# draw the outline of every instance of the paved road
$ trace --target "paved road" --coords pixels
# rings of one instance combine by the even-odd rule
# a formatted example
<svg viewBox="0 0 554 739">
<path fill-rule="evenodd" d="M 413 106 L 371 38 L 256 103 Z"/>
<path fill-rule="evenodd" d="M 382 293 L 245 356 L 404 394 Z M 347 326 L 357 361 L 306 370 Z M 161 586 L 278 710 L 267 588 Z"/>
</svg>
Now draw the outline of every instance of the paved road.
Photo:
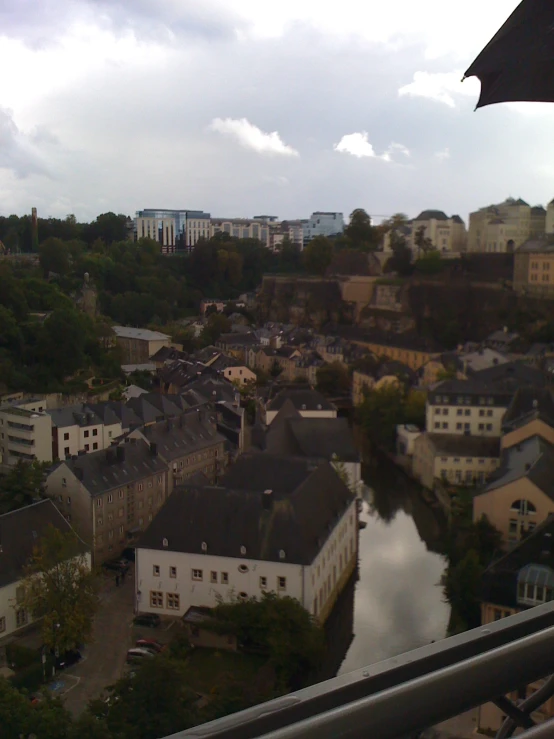
<svg viewBox="0 0 554 739">
<path fill-rule="evenodd" d="M 84 661 L 69 670 L 68 674 L 79 678 L 78 684 L 67 692 L 63 700 L 68 710 L 77 715 L 83 711 L 91 699 L 100 696 L 106 686 L 113 684 L 121 677 L 127 650 L 131 645 L 134 590 L 134 577 L 131 570 L 122 585 L 116 587 L 114 581 L 109 581 L 102 594 L 102 601 L 95 619 L 93 631 L 93 640 L 84 651 Z"/>
</svg>

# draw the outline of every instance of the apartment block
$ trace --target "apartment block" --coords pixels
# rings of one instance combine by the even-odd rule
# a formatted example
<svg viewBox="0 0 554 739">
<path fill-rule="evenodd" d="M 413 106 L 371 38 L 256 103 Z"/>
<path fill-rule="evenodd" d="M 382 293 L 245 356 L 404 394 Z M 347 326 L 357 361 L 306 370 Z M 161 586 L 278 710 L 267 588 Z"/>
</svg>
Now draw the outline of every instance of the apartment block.
<svg viewBox="0 0 554 739">
<path fill-rule="evenodd" d="M 122 350 L 122 364 L 141 364 L 148 363 L 150 357 L 154 355 L 163 347 L 169 346 L 171 342 L 171 337 L 160 332 L 131 327 L 119 326 L 114 326 L 113 329 L 116 336 L 117 346 Z"/>
<path fill-rule="evenodd" d="M 0 407 L 0 447 L 1 461 L 3 465 L 14 466 L 20 461 L 29 462 L 51 462 L 53 458 L 52 453 L 52 424 L 51 417 L 45 411 L 45 401 L 32 401 L 15 405 L 7 405 Z"/>
<path fill-rule="evenodd" d="M 545 239 L 529 239 L 516 250 L 514 257 L 514 266 L 513 287 L 515 291 L 521 294 L 528 294 L 540 297 L 548 297 L 554 294 L 554 244 L 550 243 Z"/>
<path fill-rule="evenodd" d="M 221 218 L 211 218 L 211 236 L 221 232 L 228 233 L 231 237 L 244 239 L 248 238 L 260 240 L 265 246 L 270 247 L 270 227 L 275 217 L 262 216 L 252 219 L 247 219 L 233 218 L 229 219 Z"/>
<path fill-rule="evenodd" d="M 52 452 L 53 458 L 63 459 L 83 452 L 87 453 L 105 449 L 111 445 L 113 441 L 123 433 L 122 423 L 113 410 L 107 404 L 98 409 L 102 416 L 98 415 L 93 406 L 85 404 L 78 405 L 49 410 L 48 413 L 52 420 Z"/>
</svg>

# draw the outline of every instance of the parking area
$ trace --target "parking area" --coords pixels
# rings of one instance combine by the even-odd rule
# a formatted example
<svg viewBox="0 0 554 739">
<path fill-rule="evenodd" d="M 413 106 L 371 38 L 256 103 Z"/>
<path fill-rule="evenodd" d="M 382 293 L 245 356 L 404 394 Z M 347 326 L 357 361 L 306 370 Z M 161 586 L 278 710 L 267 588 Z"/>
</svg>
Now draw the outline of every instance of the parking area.
<svg viewBox="0 0 554 739">
<path fill-rule="evenodd" d="M 118 680 L 121 676 L 125 663 L 126 653 L 132 642 L 134 630 L 132 626 L 134 595 L 134 577 L 131 570 L 124 582 L 116 586 L 115 577 L 106 578 L 103 584 L 100 606 L 94 622 L 93 639 L 85 648 L 82 661 L 59 676 L 59 681 L 65 683 L 62 690 L 58 693 L 62 695 L 66 708 L 76 716 L 84 710 L 91 699 L 100 696 L 104 689 Z M 79 679 L 77 683 L 69 684 L 71 680 Z"/>
</svg>

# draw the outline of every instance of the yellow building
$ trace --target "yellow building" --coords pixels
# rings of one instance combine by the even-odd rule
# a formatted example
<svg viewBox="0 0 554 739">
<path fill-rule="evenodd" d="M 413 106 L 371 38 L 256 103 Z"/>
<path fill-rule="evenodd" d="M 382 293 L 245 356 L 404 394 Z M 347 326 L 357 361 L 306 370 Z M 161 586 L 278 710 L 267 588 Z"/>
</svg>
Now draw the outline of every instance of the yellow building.
<svg viewBox="0 0 554 739">
<path fill-rule="evenodd" d="M 508 198 L 502 203 L 495 205 L 488 206 L 470 214 L 469 220 L 468 243 L 468 251 L 479 252 L 503 253 L 513 251 L 534 235 L 540 236 L 545 233 L 546 223 L 546 211 L 536 208 L 532 209 L 529 204 L 521 199 Z"/>
</svg>

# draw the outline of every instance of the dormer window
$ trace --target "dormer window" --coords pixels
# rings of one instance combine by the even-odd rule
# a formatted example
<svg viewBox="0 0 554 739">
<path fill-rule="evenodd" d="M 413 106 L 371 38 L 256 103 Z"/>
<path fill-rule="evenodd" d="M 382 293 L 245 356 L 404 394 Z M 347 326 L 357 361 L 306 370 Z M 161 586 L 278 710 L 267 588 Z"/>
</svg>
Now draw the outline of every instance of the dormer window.
<svg viewBox="0 0 554 739">
<path fill-rule="evenodd" d="M 247 554 L 246 553 L 246 548 L 245 546 L 241 546 L 240 549 L 240 553 L 243 555 Z"/>
</svg>

